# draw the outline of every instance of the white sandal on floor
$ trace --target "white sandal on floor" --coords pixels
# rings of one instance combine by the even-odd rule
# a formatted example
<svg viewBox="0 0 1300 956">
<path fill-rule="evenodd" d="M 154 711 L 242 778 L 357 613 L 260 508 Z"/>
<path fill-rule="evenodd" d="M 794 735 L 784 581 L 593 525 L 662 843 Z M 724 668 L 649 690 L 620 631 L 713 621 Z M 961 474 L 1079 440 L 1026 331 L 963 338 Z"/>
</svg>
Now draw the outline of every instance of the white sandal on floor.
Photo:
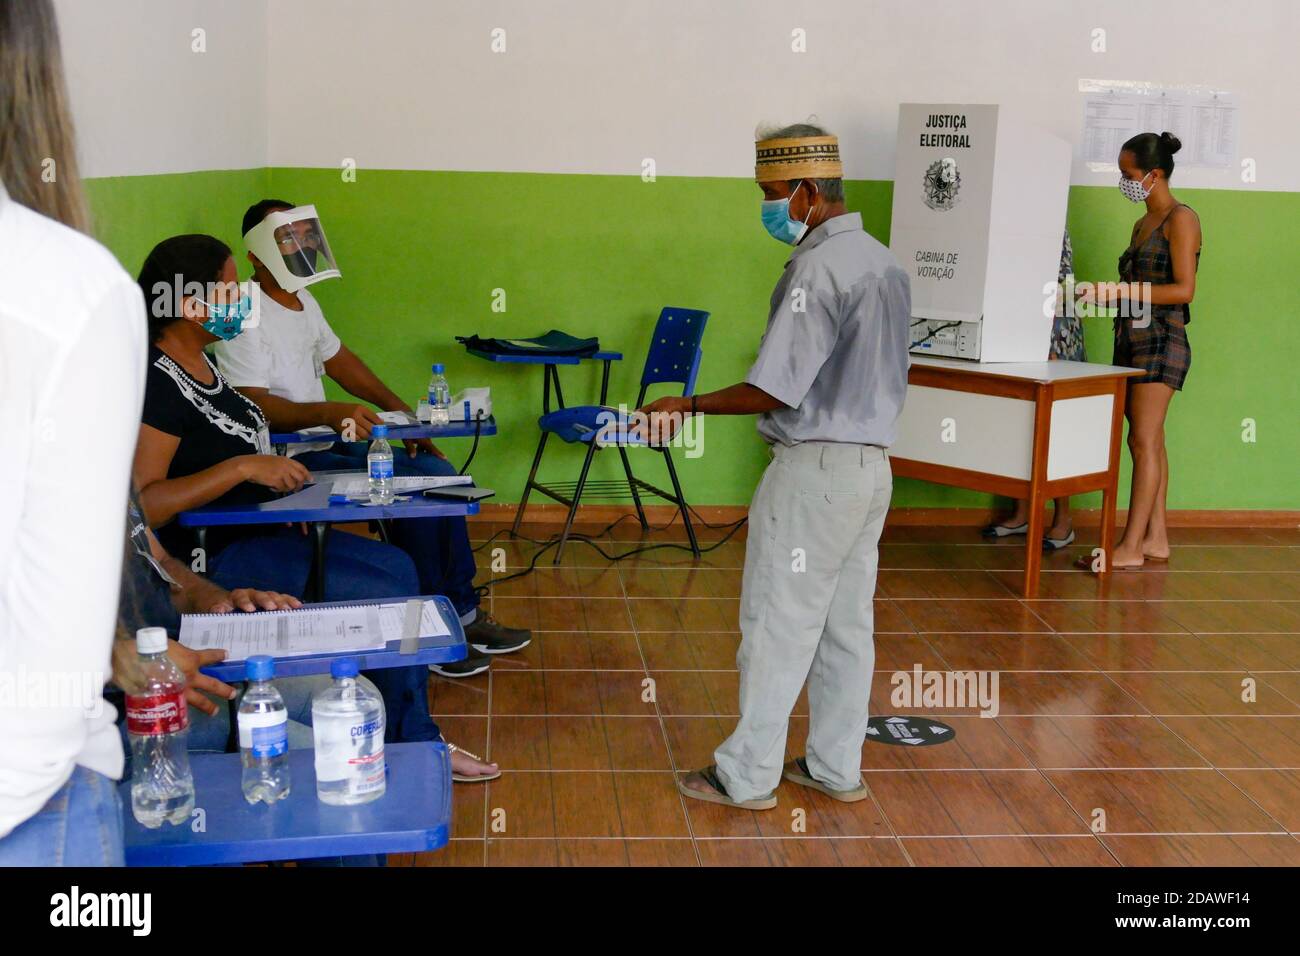
<svg viewBox="0 0 1300 956">
<path fill-rule="evenodd" d="M 497 779 L 502 775 L 499 769 L 495 773 L 472 776 L 463 775 L 453 772 L 452 776 L 453 782 L 470 783 L 486 782 Z M 443 741 L 450 753 L 460 753 L 478 762 L 485 763 L 480 757 L 448 741 Z"/>
<path fill-rule="evenodd" d="M 984 528 L 981 532 L 982 537 L 994 539 L 1010 536 L 1027 534 L 1028 526 L 1027 520 L 1019 525 L 1011 526 L 1000 524 L 992 524 Z"/>
<path fill-rule="evenodd" d="M 1065 536 L 1060 538 L 1053 538 L 1049 535 L 1045 535 L 1043 539 L 1043 551 L 1054 551 L 1066 548 L 1073 544 L 1076 539 L 1075 531 L 1072 527 Z"/>
</svg>

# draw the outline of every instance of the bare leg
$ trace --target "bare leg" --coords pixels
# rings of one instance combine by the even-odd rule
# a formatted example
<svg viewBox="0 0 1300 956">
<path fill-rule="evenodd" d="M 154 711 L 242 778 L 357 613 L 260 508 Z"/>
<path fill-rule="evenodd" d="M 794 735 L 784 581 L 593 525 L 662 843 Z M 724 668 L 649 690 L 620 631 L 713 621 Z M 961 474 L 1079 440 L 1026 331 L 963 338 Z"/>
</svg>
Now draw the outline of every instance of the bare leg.
<svg viewBox="0 0 1300 956">
<path fill-rule="evenodd" d="M 1024 499 L 1015 499 L 1015 507 L 1011 515 L 996 524 L 1007 527 L 1016 527 L 1026 523 L 1028 519 L 1028 502 Z"/>
<path fill-rule="evenodd" d="M 1070 508 L 1070 500 L 1069 496 L 1054 498 L 1054 518 L 1053 523 L 1047 534 L 1054 539 L 1061 539 L 1067 537 L 1072 527 Z"/>
<path fill-rule="evenodd" d="M 1167 449 L 1162 440 L 1161 449 L 1161 479 L 1151 516 L 1143 543 L 1144 557 L 1160 559 L 1167 559 L 1170 554 L 1167 529 L 1167 495 L 1169 472 Z"/>
<path fill-rule="evenodd" d="M 1131 386 L 1126 411 L 1129 423 L 1128 443 L 1133 461 L 1133 467 L 1127 523 L 1123 535 L 1110 559 L 1110 567 L 1140 567 L 1143 563 L 1143 547 L 1161 484 L 1161 463 L 1164 452 L 1163 426 L 1173 389 L 1162 383 L 1143 383 Z"/>
</svg>

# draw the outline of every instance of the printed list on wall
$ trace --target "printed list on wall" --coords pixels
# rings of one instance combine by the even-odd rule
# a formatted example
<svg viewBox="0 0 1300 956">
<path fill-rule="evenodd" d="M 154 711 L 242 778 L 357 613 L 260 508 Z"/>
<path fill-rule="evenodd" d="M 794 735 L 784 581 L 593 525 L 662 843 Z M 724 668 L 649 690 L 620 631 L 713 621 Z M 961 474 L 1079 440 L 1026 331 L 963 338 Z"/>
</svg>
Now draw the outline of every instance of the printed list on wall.
<svg viewBox="0 0 1300 956">
<path fill-rule="evenodd" d="M 1120 148 L 1127 139 L 1141 132 L 1171 132 L 1183 142 L 1176 162 L 1181 166 L 1224 169 L 1235 166 L 1237 160 L 1239 108 L 1235 95 L 1225 91 L 1186 86 L 1165 86 L 1137 81 L 1097 80 L 1085 79 L 1078 82 L 1084 101 L 1083 135 L 1082 139 L 1083 159 L 1092 170 L 1114 170 Z"/>
</svg>

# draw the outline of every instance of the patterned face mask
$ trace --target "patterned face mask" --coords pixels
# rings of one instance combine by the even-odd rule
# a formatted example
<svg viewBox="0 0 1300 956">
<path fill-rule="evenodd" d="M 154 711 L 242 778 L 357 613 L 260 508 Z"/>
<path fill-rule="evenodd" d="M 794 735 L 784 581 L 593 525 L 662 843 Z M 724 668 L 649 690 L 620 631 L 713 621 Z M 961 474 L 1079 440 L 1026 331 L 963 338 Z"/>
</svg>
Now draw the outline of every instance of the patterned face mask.
<svg viewBox="0 0 1300 956">
<path fill-rule="evenodd" d="M 223 340 L 228 341 L 236 337 L 244 331 L 257 326 L 260 313 L 259 304 L 248 283 L 240 283 L 240 299 L 226 303 L 213 303 L 200 299 L 199 302 L 208 309 L 208 319 L 201 325 L 205 330 Z"/>
<path fill-rule="evenodd" d="M 1118 187 L 1123 195 L 1132 202 L 1143 202 L 1149 195 L 1153 187 L 1144 187 L 1147 178 L 1154 174 L 1154 169 L 1139 181 L 1123 178 L 1118 182 Z"/>
</svg>

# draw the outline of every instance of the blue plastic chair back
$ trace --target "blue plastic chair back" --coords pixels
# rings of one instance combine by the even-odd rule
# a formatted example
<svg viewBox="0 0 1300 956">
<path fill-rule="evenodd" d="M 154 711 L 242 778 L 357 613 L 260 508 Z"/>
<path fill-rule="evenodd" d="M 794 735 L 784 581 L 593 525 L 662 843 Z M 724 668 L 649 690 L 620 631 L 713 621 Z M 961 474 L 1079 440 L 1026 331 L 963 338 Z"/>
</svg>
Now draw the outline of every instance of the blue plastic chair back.
<svg viewBox="0 0 1300 956">
<path fill-rule="evenodd" d="M 684 386 L 682 394 L 687 397 L 693 394 L 702 357 L 701 342 L 709 312 L 675 307 L 664 307 L 658 319 L 641 378 L 641 397 L 638 404 L 643 404 L 647 387 L 653 384 L 668 383 L 679 383 Z"/>
</svg>

